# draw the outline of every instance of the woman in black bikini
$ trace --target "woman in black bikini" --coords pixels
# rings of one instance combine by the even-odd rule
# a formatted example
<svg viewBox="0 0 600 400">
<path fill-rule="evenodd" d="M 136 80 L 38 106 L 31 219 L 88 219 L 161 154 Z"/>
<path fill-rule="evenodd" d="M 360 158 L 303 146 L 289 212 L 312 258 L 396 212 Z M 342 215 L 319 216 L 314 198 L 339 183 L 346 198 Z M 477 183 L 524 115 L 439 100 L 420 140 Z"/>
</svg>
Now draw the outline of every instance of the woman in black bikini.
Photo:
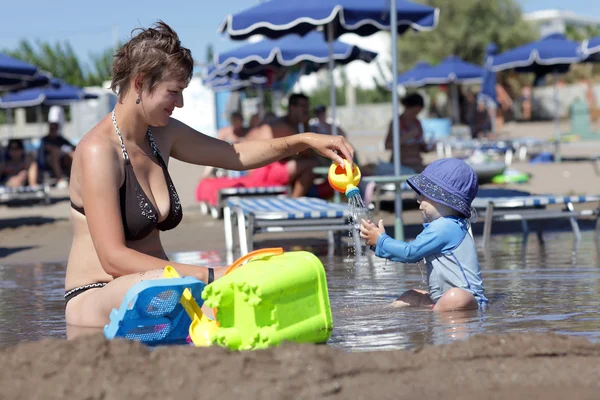
<svg viewBox="0 0 600 400">
<path fill-rule="evenodd" d="M 183 214 L 177 193 L 167 169 L 169 158 L 173 157 L 185 162 L 234 170 L 254 169 L 311 148 L 337 162 L 344 158 L 352 160 L 353 149 L 344 138 L 306 133 L 278 139 L 231 144 L 202 134 L 170 117 L 175 107 L 183 107 L 182 91 L 187 87 L 193 73 L 193 60 L 189 50 L 181 46 L 177 34 L 166 24 L 159 22 L 151 28 L 143 29 L 116 53 L 112 68 L 112 88 L 120 97 L 114 110 L 80 140 L 74 155 L 70 187 L 74 236 L 67 267 L 65 286 L 67 333 L 72 338 L 79 327 L 102 327 L 109 322 L 109 311 L 119 307 L 127 290 L 140 280 L 161 278 L 163 268 L 168 264 L 176 268 L 181 276 L 194 276 L 205 282 L 210 282 L 221 275 L 223 271 L 168 261 L 160 240 L 159 232 L 175 228 L 181 221 Z"/>
</svg>

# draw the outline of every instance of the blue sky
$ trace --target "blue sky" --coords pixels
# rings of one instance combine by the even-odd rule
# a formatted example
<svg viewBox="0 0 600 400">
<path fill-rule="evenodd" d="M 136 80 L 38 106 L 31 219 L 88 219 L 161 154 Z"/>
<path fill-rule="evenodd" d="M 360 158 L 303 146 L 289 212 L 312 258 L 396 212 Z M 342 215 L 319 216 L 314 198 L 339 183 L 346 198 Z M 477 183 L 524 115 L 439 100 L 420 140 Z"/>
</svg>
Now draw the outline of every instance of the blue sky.
<svg viewBox="0 0 600 400">
<path fill-rule="evenodd" d="M 224 16 L 258 4 L 259 0 L 219 0 L 215 1 L 147 0 L 119 0 L 90 1 L 60 0 L 52 2 L 45 0 L 28 0 L 25 7 L 19 0 L 3 1 L 2 10 L 2 22 L 0 26 L 0 50 L 15 48 L 21 39 L 35 40 L 40 39 L 53 42 L 68 40 L 83 61 L 87 63 L 89 53 L 98 53 L 113 44 L 116 31 L 120 40 L 126 40 L 130 35 L 131 30 L 139 26 L 147 26 L 157 19 L 162 19 L 173 27 L 178 33 L 184 45 L 190 48 L 197 61 L 205 61 L 207 44 L 212 43 L 217 51 L 225 50 L 240 44 L 230 41 L 216 31 Z M 576 13 L 600 17 L 600 7 L 595 0 L 518 0 L 526 12 L 544 9 L 568 9 Z"/>
</svg>

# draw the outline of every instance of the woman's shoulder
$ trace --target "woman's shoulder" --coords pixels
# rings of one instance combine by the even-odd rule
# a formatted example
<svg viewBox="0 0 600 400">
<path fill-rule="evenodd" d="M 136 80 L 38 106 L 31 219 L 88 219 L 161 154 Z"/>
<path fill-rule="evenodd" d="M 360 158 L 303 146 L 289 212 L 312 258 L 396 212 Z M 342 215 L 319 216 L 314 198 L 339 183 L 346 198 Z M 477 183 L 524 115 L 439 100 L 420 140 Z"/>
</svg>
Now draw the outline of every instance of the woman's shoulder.
<svg viewBox="0 0 600 400">
<path fill-rule="evenodd" d="M 112 125 L 107 125 L 104 120 L 101 121 L 82 137 L 78 143 L 74 155 L 75 158 L 87 161 L 92 161 L 88 157 L 99 158 L 105 160 L 116 160 L 118 154 L 116 150 L 119 146 L 114 137 L 110 136 Z"/>
</svg>

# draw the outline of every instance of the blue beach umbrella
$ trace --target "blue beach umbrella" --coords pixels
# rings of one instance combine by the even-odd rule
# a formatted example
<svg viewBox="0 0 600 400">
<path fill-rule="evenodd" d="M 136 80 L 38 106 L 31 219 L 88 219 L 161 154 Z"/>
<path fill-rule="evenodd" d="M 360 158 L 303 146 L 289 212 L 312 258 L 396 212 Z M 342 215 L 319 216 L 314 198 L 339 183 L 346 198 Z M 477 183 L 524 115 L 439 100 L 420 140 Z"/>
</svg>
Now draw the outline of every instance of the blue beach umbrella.
<svg viewBox="0 0 600 400">
<path fill-rule="evenodd" d="M 320 33 L 312 32 L 304 36 L 289 35 L 277 40 L 266 39 L 255 43 L 250 43 L 232 50 L 215 55 L 214 63 L 216 67 L 215 71 L 251 74 L 263 72 L 265 66 L 278 67 L 288 67 L 303 63 L 308 66 L 312 65 L 309 69 L 315 70 L 329 62 L 329 46 Z M 378 54 L 362 49 L 357 46 L 338 41 L 333 41 L 333 59 L 336 64 L 346 64 L 355 60 L 372 61 Z"/>
<path fill-rule="evenodd" d="M 456 123 L 460 120 L 459 101 L 458 84 L 465 84 L 480 83 L 484 72 L 483 68 L 477 65 L 465 61 L 455 56 L 449 56 L 436 66 L 423 72 L 423 76 L 420 82 L 423 85 L 442 85 L 444 84 L 451 85 L 452 95 L 453 116 Z"/>
<path fill-rule="evenodd" d="M 568 72 L 571 64 L 582 62 L 588 57 L 583 53 L 582 47 L 578 42 L 567 39 L 563 34 L 552 34 L 539 40 L 507 51 L 494 57 L 492 69 L 497 72 L 498 71 L 513 69 L 517 72 L 526 73 L 535 73 L 537 78 L 553 72 L 554 78 L 554 99 L 556 108 L 555 113 L 556 159 L 560 162 L 560 145 L 559 108 L 557 80 L 557 74 Z"/>
<path fill-rule="evenodd" d="M 304 35 L 312 31 L 317 27 L 332 26 L 336 37 L 349 32 L 363 36 L 367 36 L 382 30 L 389 30 L 393 23 L 390 11 L 391 2 L 387 0 L 304 0 L 300 1 L 286 0 L 270 0 L 235 14 L 228 15 L 220 26 L 219 31 L 226 34 L 233 39 L 243 40 L 257 34 L 272 38 L 278 38 L 292 33 Z M 399 34 L 410 28 L 420 30 L 434 29 L 437 25 L 438 9 L 406 1 L 396 1 L 396 19 Z"/>
<path fill-rule="evenodd" d="M 448 84 L 452 85 L 453 93 L 453 105 L 455 118 L 458 118 L 459 111 L 458 108 L 458 97 L 457 84 L 464 84 L 477 83 L 481 82 L 484 70 L 479 66 L 465 61 L 455 56 L 449 56 L 436 66 L 431 66 L 425 63 L 419 63 L 413 69 L 402 75 L 398 79 L 400 84 L 401 78 L 404 86 L 413 87 L 419 87 L 427 85 L 444 85 Z"/>
<path fill-rule="evenodd" d="M 203 80 L 203 85 L 210 87 L 214 92 L 225 91 L 235 91 L 242 90 L 249 87 L 256 87 L 264 85 L 267 83 L 267 78 L 263 76 L 252 76 L 245 79 L 241 79 L 238 74 L 230 75 L 232 76 L 225 75 L 221 76 L 217 75 L 210 76 L 210 72 Z M 214 73 L 214 67 L 209 70 Z"/>
<path fill-rule="evenodd" d="M 571 64 L 581 62 L 584 58 L 580 43 L 567 39 L 563 34 L 554 34 L 545 37 L 537 41 L 520 46 L 495 56 L 493 62 L 493 70 L 497 72 L 509 69 L 514 69 L 518 72 L 532 72 L 539 75 L 551 72 L 555 72 L 562 73 L 567 72 Z"/>
<path fill-rule="evenodd" d="M 432 68 L 432 65 L 426 62 L 417 62 L 414 67 L 405 72 L 398 76 L 396 81 L 397 85 L 409 87 L 417 87 L 421 86 L 420 82 L 427 70 Z M 391 90 L 393 90 L 393 84 L 389 83 L 386 87 Z"/>
<path fill-rule="evenodd" d="M 482 67 L 465 61 L 455 56 L 449 56 L 439 64 L 423 71 L 420 81 L 416 81 L 417 84 L 426 85 L 457 84 L 481 83 L 482 77 L 484 71 Z"/>
<path fill-rule="evenodd" d="M 23 87 L 26 82 L 33 80 L 38 72 L 38 68 L 36 66 L 0 53 L 0 90 L 11 90 Z"/>
<path fill-rule="evenodd" d="M 483 80 L 481 90 L 477 97 L 478 101 L 483 101 L 487 108 L 491 110 L 492 118 L 491 117 L 492 132 L 495 132 L 497 102 L 496 87 L 496 72 L 492 71 L 493 59 L 497 53 L 498 49 L 495 43 L 491 43 L 487 46 L 484 67 Z"/>
<path fill-rule="evenodd" d="M 257 34 L 270 38 L 276 38 L 293 33 L 303 35 L 315 30 L 322 29 L 329 44 L 329 69 L 331 84 L 330 96 L 332 116 L 335 122 L 335 90 L 333 78 L 334 59 L 333 54 L 333 40 L 345 33 L 354 33 L 365 37 L 382 30 L 391 30 L 393 83 L 397 81 L 397 34 L 402 33 L 408 29 L 421 30 L 433 30 L 437 25 L 439 9 L 405 1 L 389 0 L 272 0 L 255 6 L 238 13 L 227 16 L 218 30 L 236 40 L 243 40 Z M 394 163 L 396 175 L 400 173 L 399 127 L 397 118 L 393 118 L 394 156 Z M 396 193 L 396 238 L 403 239 L 403 233 L 400 216 L 401 210 L 401 193 L 398 185 Z M 392 101 L 395 113 L 398 108 L 397 91 L 393 91 Z M 333 123 L 333 134 L 337 134 L 337 125 Z"/>
<path fill-rule="evenodd" d="M 498 49 L 495 43 L 491 43 L 487 46 L 484 67 L 483 80 L 481 90 L 478 96 L 478 100 L 484 101 L 488 107 L 495 109 L 497 105 L 496 88 L 496 72 L 492 70 L 493 60 L 494 57 L 497 53 Z"/>
<path fill-rule="evenodd" d="M 600 35 L 591 39 L 586 39 L 582 44 L 582 50 L 586 56 L 591 56 L 592 61 L 596 61 L 600 60 Z"/>
<path fill-rule="evenodd" d="M 43 104 L 47 106 L 56 105 L 63 105 L 68 104 L 74 101 L 95 98 L 98 96 L 86 93 L 81 89 L 63 82 L 59 79 L 53 78 L 49 87 L 43 88 L 37 88 L 21 90 L 16 92 L 10 93 L 0 98 L 0 108 L 9 108 L 30 107 Z"/>
</svg>

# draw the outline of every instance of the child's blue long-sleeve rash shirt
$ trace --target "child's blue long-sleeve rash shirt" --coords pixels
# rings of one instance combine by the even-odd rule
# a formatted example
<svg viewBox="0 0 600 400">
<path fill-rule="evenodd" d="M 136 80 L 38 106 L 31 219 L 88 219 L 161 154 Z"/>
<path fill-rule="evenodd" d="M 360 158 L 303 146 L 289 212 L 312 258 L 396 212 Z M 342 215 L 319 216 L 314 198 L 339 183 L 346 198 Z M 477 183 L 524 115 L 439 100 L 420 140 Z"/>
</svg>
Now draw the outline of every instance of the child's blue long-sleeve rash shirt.
<svg viewBox="0 0 600 400">
<path fill-rule="evenodd" d="M 380 235 L 374 250 L 377 256 L 391 260 L 407 263 L 415 263 L 425 258 L 430 298 L 435 302 L 448 290 L 453 287 L 461 288 L 472 293 L 479 303 L 486 302 L 479 264 L 475 245 L 471 236 L 468 232 L 468 224 L 464 218 L 452 217 L 442 217 L 430 223 L 424 224 L 424 230 L 411 242 L 398 241 L 385 234 Z"/>
</svg>

